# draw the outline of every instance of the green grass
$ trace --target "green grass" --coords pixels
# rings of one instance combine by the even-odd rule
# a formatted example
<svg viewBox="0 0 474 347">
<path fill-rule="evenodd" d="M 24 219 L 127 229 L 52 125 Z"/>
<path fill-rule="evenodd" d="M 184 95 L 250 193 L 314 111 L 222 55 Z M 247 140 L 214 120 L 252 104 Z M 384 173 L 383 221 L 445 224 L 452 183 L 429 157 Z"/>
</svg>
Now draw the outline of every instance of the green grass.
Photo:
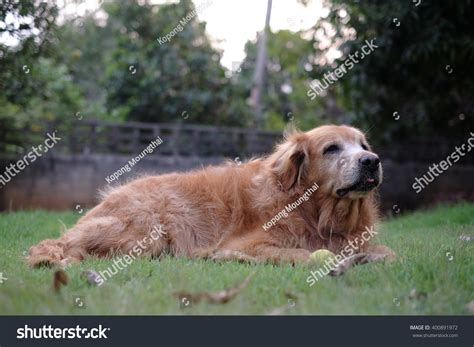
<svg viewBox="0 0 474 347">
<path fill-rule="evenodd" d="M 439 207 L 430 211 L 418 212 L 386 221 L 381 225 L 377 242 L 387 245 L 397 252 L 399 259 L 391 264 L 374 263 L 354 268 L 341 277 L 326 277 L 311 288 L 306 282 L 311 266 L 280 266 L 225 263 L 168 258 L 160 260 L 139 259 L 99 287 L 91 287 L 79 275 L 85 269 L 104 270 L 111 264 L 110 260 L 90 259 L 81 264 L 72 266 L 66 270 L 70 282 L 57 294 L 52 289 L 53 270 L 47 269 L 30 270 L 24 262 L 24 254 L 31 245 L 45 238 L 56 237 L 60 229 L 60 220 L 70 227 L 79 216 L 72 213 L 63 213 L 39 211 L 7 213 L 0 214 L 0 270 L 7 279 L 0 287 L 0 314 L 250 314 L 264 314 L 275 308 L 288 304 L 287 292 L 297 296 L 296 304 L 287 310 L 285 314 L 314 314 L 318 315 L 337 314 L 376 315 L 395 314 L 469 314 L 465 305 L 474 299 L 473 241 L 460 241 L 459 235 L 474 235 L 474 204 L 460 204 L 452 207 Z M 233 300 L 226 304 L 199 303 L 180 309 L 179 300 L 171 295 L 176 291 L 214 291 L 233 286 L 255 271 L 255 275 L 248 286 Z M 426 298 L 417 300 L 409 299 L 409 292 L 414 289 L 427 294 Z M 79 308 L 74 305 L 75 296 L 82 296 L 86 308 Z M 449 262 L 446 252 L 453 253 L 453 259 Z"/>
</svg>

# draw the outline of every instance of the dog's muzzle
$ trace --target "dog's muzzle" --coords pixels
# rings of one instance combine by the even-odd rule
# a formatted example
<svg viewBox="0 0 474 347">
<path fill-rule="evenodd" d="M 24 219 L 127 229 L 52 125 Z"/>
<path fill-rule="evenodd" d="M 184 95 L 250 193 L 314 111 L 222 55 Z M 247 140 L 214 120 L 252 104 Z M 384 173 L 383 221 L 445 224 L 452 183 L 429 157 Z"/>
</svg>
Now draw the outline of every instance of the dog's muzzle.
<svg viewBox="0 0 474 347">
<path fill-rule="evenodd" d="M 338 189 L 336 193 L 339 197 L 343 197 L 352 191 L 361 192 L 368 192 L 372 190 L 378 186 L 380 182 L 380 159 L 376 155 L 372 154 L 368 154 L 360 157 L 358 162 L 359 164 L 359 172 L 357 181 L 351 185 L 345 188 Z"/>
</svg>

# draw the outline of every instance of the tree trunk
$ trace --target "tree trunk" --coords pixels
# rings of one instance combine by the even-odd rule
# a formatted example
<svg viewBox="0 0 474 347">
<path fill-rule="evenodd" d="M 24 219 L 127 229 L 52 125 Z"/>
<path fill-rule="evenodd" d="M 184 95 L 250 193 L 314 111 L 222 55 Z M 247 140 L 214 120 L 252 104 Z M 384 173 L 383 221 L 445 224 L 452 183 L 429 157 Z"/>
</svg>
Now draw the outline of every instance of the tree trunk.
<svg viewBox="0 0 474 347">
<path fill-rule="evenodd" d="M 265 24 L 264 30 L 260 34 L 258 38 L 258 49 L 257 53 L 253 87 L 251 91 L 251 104 L 254 110 L 255 118 L 254 124 L 256 129 L 261 129 L 263 122 L 262 95 L 264 84 L 267 62 L 266 46 L 267 36 L 267 32 L 269 29 L 270 15 L 271 17 L 272 0 L 268 0 L 267 4 L 267 8 Z"/>
</svg>

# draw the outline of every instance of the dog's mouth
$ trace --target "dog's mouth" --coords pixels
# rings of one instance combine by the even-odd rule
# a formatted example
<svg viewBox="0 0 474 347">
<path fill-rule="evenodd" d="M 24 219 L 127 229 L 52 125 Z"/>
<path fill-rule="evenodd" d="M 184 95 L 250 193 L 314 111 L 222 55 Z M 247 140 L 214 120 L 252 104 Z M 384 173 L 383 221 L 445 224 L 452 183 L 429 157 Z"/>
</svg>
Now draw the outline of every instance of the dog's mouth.
<svg viewBox="0 0 474 347">
<path fill-rule="evenodd" d="M 336 190 L 336 194 L 341 198 L 345 196 L 349 193 L 353 191 L 356 192 L 360 192 L 362 193 L 371 191 L 379 185 L 379 178 L 375 177 L 362 177 L 355 183 L 348 187 L 339 189 Z"/>
</svg>

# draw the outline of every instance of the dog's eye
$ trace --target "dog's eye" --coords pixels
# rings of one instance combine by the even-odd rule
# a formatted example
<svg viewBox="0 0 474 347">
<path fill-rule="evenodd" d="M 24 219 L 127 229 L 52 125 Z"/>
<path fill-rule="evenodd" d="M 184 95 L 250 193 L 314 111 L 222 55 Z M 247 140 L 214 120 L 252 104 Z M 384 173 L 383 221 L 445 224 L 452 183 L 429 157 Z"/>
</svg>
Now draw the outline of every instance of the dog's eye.
<svg viewBox="0 0 474 347">
<path fill-rule="evenodd" d="M 333 144 L 324 149 L 323 154 L 326 154 L 338 152 L 340 149 L 339 145 Z"/>
<path fill-rule="evenodd" d="M 367 151 L 368 150 L 368 146 L 363 143 L 361 143 L 361 147 L 365 150 Z"/>
</svg>

